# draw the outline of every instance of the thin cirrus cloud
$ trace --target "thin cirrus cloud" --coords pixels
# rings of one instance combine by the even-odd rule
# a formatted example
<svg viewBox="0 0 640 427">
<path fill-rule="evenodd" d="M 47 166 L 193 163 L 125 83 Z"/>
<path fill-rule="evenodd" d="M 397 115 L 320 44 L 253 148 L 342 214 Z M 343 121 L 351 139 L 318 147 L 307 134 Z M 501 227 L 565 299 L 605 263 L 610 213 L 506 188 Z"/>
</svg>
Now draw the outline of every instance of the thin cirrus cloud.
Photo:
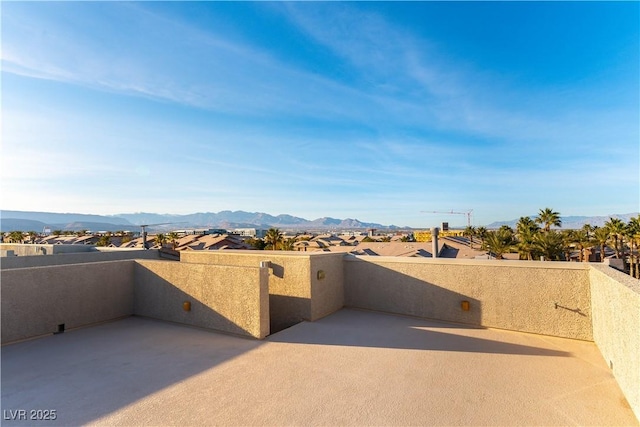
<svg viewBox="0 0 640 427">
<path fill-rule="evenodd" d="M 529 86 L 515 75 L 505 79 L 487 63 L 457 60 L 447 54 L 447 41 L 431 39 L 410 26 L 403 27 L 372 6 L 363 7 L 357 3 L 286 3 L 241 5 L 270 14 L 309 51 L 320 52 L 316 63 L 295 57 L 244 31 L 242 18 L 226 12 L 232 31 L 191 21 L 188 14 L 172 14 L 155 3 L 9 3 L 3 10 L 2 72 L 20 77 L 26 87 L 30 81 L 57 82 L 57 93 L 91 94 L 83 103 L 32 92 L 32 97 L 17 103 L 19 88 L 8 88 L 2 115 L 18 119 L 5 123 L 3 161 L 46 153 L 48 158 L 33 161 L 71 195 L 75 178 L 97 186 L 100 176 L 133 192 L 150 195 L 147 202 L 134 195 L 122 194 L 138 210 L 152 210 L 159 193 L 153 181 L 169 171 L 181 179 L 164 183 L 167 193 L 191 200 L 195 210 L 237 209 L 262 210 L 279 205 L 278 212 L 310 212 L 315 217 L 352 210 L 353 216 L 372 212 L 381 217 L 360 219 L 390 223 L 403 211 L 418 212 L 423 198 L 447 208 L 466 209 L 486 205 L 486 198 L 521 201 L 523 192 L 546 206 L 564 198 L 547 193 L 560 181 L 568 191 L 578 191 L 582 182 L 602 177 L 615 164 L 624 170 L 635 170 L 629 144 L 638 133 L 634 118 L 638 111 L 614 103 L 606 108 L 592 100 L 607 90 L 577 84 Z M 2 173 L 19 190 L 21 180 L 35 182 L 22 167 L 11 167 Z M 46 151 L 54 143 L 73 167 L 50 167 L 63 160 Z M 193 5 L 214 14 L 225 8 L 214 2 Z M 620 140 L 620 145 L 604 144 L 602 140 Z M 101 159 L 94 167 L 86 159 Z"/>
</svg>

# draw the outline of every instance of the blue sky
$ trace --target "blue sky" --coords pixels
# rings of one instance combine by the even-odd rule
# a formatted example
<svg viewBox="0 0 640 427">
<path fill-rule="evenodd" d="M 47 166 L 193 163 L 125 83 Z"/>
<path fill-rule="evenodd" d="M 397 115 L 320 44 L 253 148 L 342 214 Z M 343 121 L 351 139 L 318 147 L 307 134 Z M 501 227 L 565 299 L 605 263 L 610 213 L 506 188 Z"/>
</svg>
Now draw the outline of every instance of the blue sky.
<svg viewBox="0 0 640 427">
<path fill-rule="evenodd" d="M 464 225 L 466 217 L 426 214 L 420 211 L 472 211 L 475 226 L 532 214 L 548 206 L 564 215 L 598 215 L 638 212 L 640 203 L 640 4 L 636 2 L 376 2 L 278 3 L 220 2 L 64 3 L 2 2 L 2 209 L 111 214 L 130 212 L 183 213 L 234 210 L 286 213 L 311 219 L 326 216 L 417 227 L 433 226 L 442 220 Z"/>
</svg>

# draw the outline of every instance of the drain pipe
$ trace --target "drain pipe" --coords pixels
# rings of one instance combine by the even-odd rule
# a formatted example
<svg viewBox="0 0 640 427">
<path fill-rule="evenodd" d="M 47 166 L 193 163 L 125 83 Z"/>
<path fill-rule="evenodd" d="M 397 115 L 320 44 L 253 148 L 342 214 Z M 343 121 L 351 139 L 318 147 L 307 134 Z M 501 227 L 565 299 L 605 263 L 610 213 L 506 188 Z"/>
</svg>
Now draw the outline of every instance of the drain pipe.
<svg viewBox="0 0 640 427">
<path fill-rule="evenodd" d="M 439 228 L 437 227 L 432 227 L 431 229 L 432 243 L 432 257 L 437 259 L 439 251 L 438 240 Z"/>
</svg>

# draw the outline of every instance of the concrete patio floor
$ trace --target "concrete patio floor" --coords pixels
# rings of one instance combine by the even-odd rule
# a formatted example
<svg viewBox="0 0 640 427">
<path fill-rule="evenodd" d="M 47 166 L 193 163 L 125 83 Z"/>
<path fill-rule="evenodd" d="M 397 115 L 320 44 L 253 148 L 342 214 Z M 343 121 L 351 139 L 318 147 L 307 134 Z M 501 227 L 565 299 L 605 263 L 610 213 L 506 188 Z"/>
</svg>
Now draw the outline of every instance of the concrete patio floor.
<svg viewBox="0 0 640 427">
<path fill-rule="evenodd" d="M 249 425 L 639 425 L 594 343 L 492 329 L 482 329 L 378 313 L 344 309 L 317 322 L 297 324 L 261 342 L 137 317 L 2 347 L 2 404 L 4 425 Z M 7 420 L 20 409 L 28 410 L 56 410 L 56 421 Z"/>
</svg>

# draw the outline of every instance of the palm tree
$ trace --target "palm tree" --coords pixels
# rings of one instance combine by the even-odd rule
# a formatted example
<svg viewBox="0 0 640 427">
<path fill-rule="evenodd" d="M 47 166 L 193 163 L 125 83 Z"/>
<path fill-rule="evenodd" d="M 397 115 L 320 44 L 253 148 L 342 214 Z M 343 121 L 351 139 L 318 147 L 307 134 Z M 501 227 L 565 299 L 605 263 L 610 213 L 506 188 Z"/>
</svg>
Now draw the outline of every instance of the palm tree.
<svg viewBox="0 0 640 427">
<path fill-rule="evenodd" d="M 162 233 L 158 233 L 155 238 L 156 244 L 162 248 L 167 242 L 167 237 L 166 235 Z"/>
<path fill-rule="evenodd" d="M 464 229 L 463 234 L 463 236 L 469 237 L 470 241 L 470 246 L 473 247 L 473 237 L 476 233 L 476 231 L 474 227 L 472 226 L 468 226 Z"/>
<path fill-rule="evenodd" d="M 266 245 L 265 249 L 269 249 L 276 250 L 280 247 L 282 243 L 284 238 L 282 234 L 279 229 L 275 228 L 270 228 L 267 232 L 264 238 Z"/>
<path fill-rule="evenodd" d="M 520 257 L 520 259 L 525 259 L 530 260 L 534 259 L 535 252 L 534 237 L 540 230 L 537 224 L 529 217 L 520 217 L 520 218 L 516 226 L 516 232 L 518 240 L 517 247 Z"/>
<path fill-rule="evenodd" d="M 640 278 L 640 269 L 638 252 L 638 248 L 640 244 L 640 215 L 637 217 L 632 217 L 626 227 L 626 231 L 625 235 L 629 243 L 629 266 L 630 270 L 629 273 L 632 277 Z M 636 251 L 634 252 L 634 247 Z"/>
<path fill-rule="evenodd" d="M 536 223 L 543 225 L 544 232 L 549 232 L 552 226 L 560 227 L 562 223 L 559 213 L 554 211 L 550 208 L 546 208 L 544 209 L 540 209 L 538 217 L 535 219 Z"/>
<path fill-rule="evenodd" d="M 510 231 L 501 228 L 501 229 L 487 233 L 485 238 L 483 241 L 483 247 L 487 250 L 497 259 L 503 259 L 503 254 L 508 252 L 512 249 L 514 242 L 513 235 Z"/>
<path fill-rule="evenodd" d="M 561 234 L 550 230 L 549 232 L 539 233 L 535 236 L 534 243 L 536 247 L 545 258 L 547 260 L 559 260 L 563 252 L 563 238 Z"/>
<path fill-rule="evenodd" d="M 561 230 L 560 234 L 562 238 L 562 248 L 564 255 L 566 261 L 570 261 L 571 257 L 571 252 L 572 248 L 577 240 L 576 233 L 578 231 L 571 229 L 567 230 Z"/>
<path fill-rule="evenodd" d="M 281 245 L 281 249 L 285 251 L 292 251 L 296 248 L 294 248 L 295 238 L 290 238 L 284 240 Z"/>
<path fill-rule="evenodd" d="M 529 217 L 527 216 L 525 217 L 521 217 L 516 225 L 516 232 L 519 234 L 526 230 L 527 231 L 535 232 L 539 231 L 539 228 L 536 222 Z"/>
<path fill-rule="evenodd" d="M 605 227 L 608 229 L 610 236 L 614 241 L 614 250 L 616 254 L 616 258 L 621 259 L 623 256 L 623 236 L 625 232 L 625 225 L 623 221 L 617 218 L 610 218 L 610 220 L 605 223 Z"/>
<path fill-rule="evenodd" d="M 605 258 L 605 249 L 606 245 L 610 238 L 609 230 L 605 227 L 594 227 L 593 236 L 593 243 L 600 247 L 600 252 L 601 262 L 604 262 Z"/>
<path fill-rule="evenodd" d="M 481 226 L 476 228 L 476 232 L 475 234 L 482 242 L 486 236 L 488 232 L 488 230 L 484 227 Z"/>
<path fill-rule="evenodd" d="M 177 242 L 179 239 L 179 237 L 177 233 L 175 232 L 170 232 L 169 234 L 168 232 L 167 238 L 169 242 L 172 246 L 172 249 L 175 250 L 177 246 Z"/>
</svg>

